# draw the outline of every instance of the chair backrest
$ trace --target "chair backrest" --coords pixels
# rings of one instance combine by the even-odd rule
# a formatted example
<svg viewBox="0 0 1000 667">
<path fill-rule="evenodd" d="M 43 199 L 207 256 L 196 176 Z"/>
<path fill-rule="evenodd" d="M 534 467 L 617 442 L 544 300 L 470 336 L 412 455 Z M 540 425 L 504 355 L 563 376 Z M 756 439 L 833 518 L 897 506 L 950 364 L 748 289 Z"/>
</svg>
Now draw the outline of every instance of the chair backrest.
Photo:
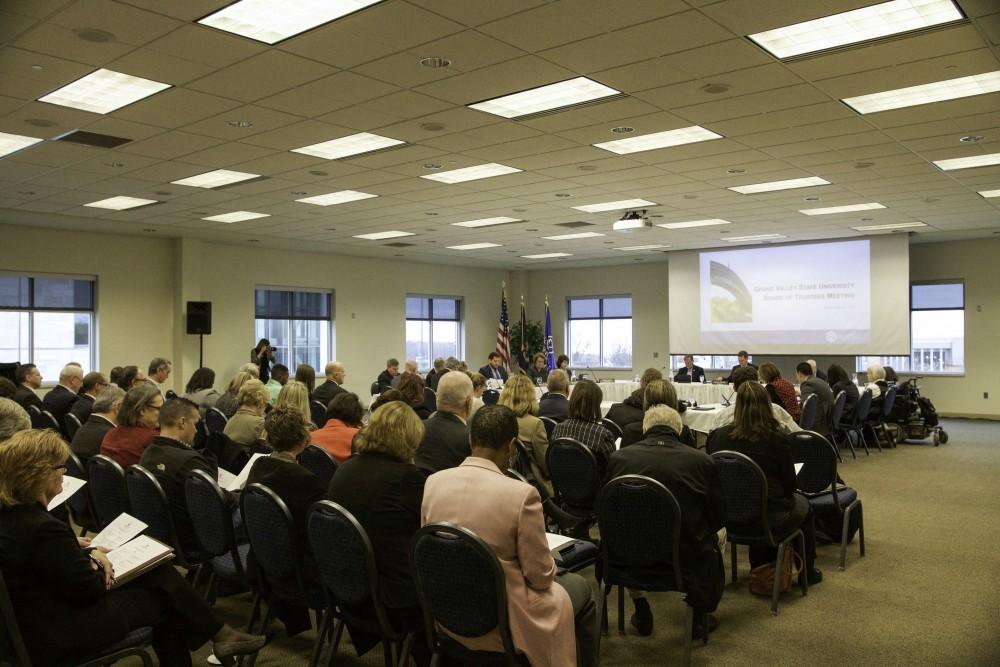
<svg viewBox="0 0 1000 667">
<path fill-rule="evenodd" d="M 601 426 L 602 425 L 610 431 L 615 439 L 623 437 L 623 432 L 621 426 L 607 418 L 603 418 L 600 420 Z"/>
<path fill-rule="evenodd" d="M 310 402 L 311 420 L 317 427 L 322 428 L 325 424 L 327 420 L 326 417 L 326 407 L 320 400 L 311 400 Z"/>
<path fill-rule="evenodd" d="M 178 556 L 182 556 L 175 532 L 173 517 L 165 494 L 159 482 L 152 473 L 141 465 L 135 464 L 126 471 L 125 476 L 129 499 L 132 510 L 131 514 L 148 525 L 144 532 L 148 535 L 174 548 Z"/>
<path fill-rule="evenodd" d="M 410 550 L 415 584 L 425 619 L 430 645 L 434 645 L 435 621 L 450 632 L 462 637 L 479 637 L 497 628 L 507 655 L 514 655 L 513 642 L 510 635 L 505 578 L 496 554 L 473 532 L 455 524 L 438 523 L 425 525 L 413 537 Z"/>
<path fill-rule="evenodd" d="M 295 531 L 292 517 L 284 501 L 267 486 L 257 483 L 246 485 L 240 495 L 240 507 L 247 534 L 255 560 L 267 579 L 298 577 L 300 569 L 300 563 L 296 544 Z"/>
<path fill-rule="evenodd" d="M 500 392 L 494 389 L 485 389 L 482 398 L 485 405 L 496 405 L 498 402 L 500 396 Z"/>
<path fill-rule="evenodd" d="M 801 403 L 801 414 L 799 422 L 800 427 L 807 430 L 812 429 L 815 425 L 817 417 L 818 405 L 818 399 L 815 394 L 811 394 Z"/>
<path fill-rule="evenodd" d="M 31 663 L 20 629 L 4 578 L 0 573 L 0 622 L 0 660 L 5 664 L 9 663 L 21 667 L 30 667 Z"/>
<path fill-rule="evenodd" d="M 609 581 L 614 581 L 616 572 L 624 572 L 641 577 L 640 572 L 654 572 L 671 575 L 675 590 L 684 590 L 679 551 L 681 522 L 681 510 L 678 502 L 670 490 L 654 479 L 639 475 L 625 475 L 614 478 L 603 487 L 597 499 L 597 514 L 601 537 L 601 551 Z"/>
<path fill-rule="evenodd" d="M 42 410 L 40 420 L 42 428 L 50 428 L 61 434 L 63 433 L 63 428 L 59 423 L 55 416 L 49 410 Z"/>
<path fill-rule="evenodd" d="M 868 416 L 873 400 L 872 392 L 870 388 L 866 388 L 861 394 L 859 399 L 855 406 L 852 425 L 856 427 L 862 424 Z"/>
<path fill-rule="evenodd" d="M 311 472 L 327 487 L 336 472 L 337 466 L 336 462 L 333 458 L 326 450 L 319 446 L 314 444 L 309 444 L 298 457 L 298 463 Z"/>
<path fill-rule="evenodd" d="M 215 407 L 211 407 L 206 410 L 205 417 L 205 424 L 206 428 L 209 433 L 222 433 L 227 425 L 228 419 L 222 411 Z"/>
<path fill-rule="evenodd" d="M 728 532 L 733 538 L 748 536 L 763 538 L 773 543 L 767 513 L 768 488 L 765 475 L 759 466 L 745 454 L 727 450 L 721 450 L 711 455 L 716 465 L 725 503 L 725 515 L 724 522 Z"/>
<path fill-rule="evenodd" d="M 195 535 L 204 552 L 212 558 L 233 553 L 236 544 L 232 513 L 227 507 L 225 494 L 219 486 L 216 480 L 203 470 L 194 470 L 187 477 L 184 484 L 185 500 Z M 233 559 L 236 567 L 242 567 L 238 557 Z"/>
<path fill-rule="evenodd" d="M 516 470 L 509 468 L 504 472 L 506 477 L 528 484 L 530 484 L 525 476 Z"/>
<path fill-rule="evenodd" d="M 791 451 L 793 460 L 804 465 L 797 474 L 797 485 L 800 490 L 807 493 L 819 493 L 829 490 L 836 484 L 837 476 L 837 457 L 836 452 L 830 442 L 820 434 L 810 431 L 800 431 L 786 435 Z"/>
<path fill-rule="evenodd" d="M 546 454 L 546 461 L 553 486 L 561 501 L 568 506 L 581 509 L 592 509 L 595 499 L 603 481 L 596 457 L 588 447 L 579 441 L 571 438 L 558 438 L 549 445 Z"/>
<path fill-rule="evenodd" d="M 896 385 L 891 385 L 886 393 L 882 408 L 882 413 L 883 419 L 888 419 L 892 411 L 898 389 Z"/>
<path fill-rule="evenodd" d="M 74 414 L 70 412 L 65 415 L 64 420 L 64 424 L 65 430 L 68 440 L 72 440 L 78 430 L 82 425 L 78 417 Z"/>
<path fill-rule="evenodd" d="M 424 405 L 432 413 L 436 411 L 437 409 L 436 392 L 429 387 L 424 386 Z"/>
<path fill-rule="evenodd" d="M 218 466 L 234 474 L 239 474 L 250 458 L 250 454 L 246 448 L 234 442 L 227 435 L 220 431 L 210 431 L 205 442 L 205 451 L 211 453 L 216 459 Z"/>
<path fill-rule="evenodd" d="M 552 434 L 554 429 L 558 423 L 557 421 L 549 417 L 539 417 L 543 424 L 546 432 L 547 439 L 550 443 L 552 440 Z"/>
<path fill-rule="evenodd" d="M 846 405 L 847 394 L 843 389 L 837 393 L 831 413 L 831 432 L 835 431 L 840 428 L 840 425 Z"/>
<path fill-rule="evenodd" d="M 35 405 L 30 405 L 26 407 L 26 411 L 28 412 L 31 423 L 32 429 L 39 429 L 48 427 L 43 422 L 40 408 Z"/>
<path fill-rule="evenodd" d="M 78 491 L 69 498 L 66 503 L 78 524 L 87 517 L 89 511 L 88 494 L 82 493 Z M 73 477 L 87 481 L 88 477 L 85 467 L 81 461 L 75 453 L 71 452 L 66 462 L 66 474 Z"/>
<path fill-rule="evenodd" d="M 130 512 L 129 496 L 126 487 L 124 470 L 117 462 L 103 455 L 94 455 L 88 462 L 87 470 L 88 474 L 88 487 L 91 500 L 91 507 L 101 528 L 108 524 L 124 512 Z"/>
</svg>

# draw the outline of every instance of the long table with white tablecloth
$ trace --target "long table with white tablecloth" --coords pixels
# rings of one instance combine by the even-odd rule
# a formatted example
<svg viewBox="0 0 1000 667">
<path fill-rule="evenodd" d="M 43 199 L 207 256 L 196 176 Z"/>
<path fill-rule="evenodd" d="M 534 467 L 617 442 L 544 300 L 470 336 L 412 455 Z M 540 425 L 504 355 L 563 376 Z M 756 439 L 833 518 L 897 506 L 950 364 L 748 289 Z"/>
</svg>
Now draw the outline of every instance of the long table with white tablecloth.
<svg viewBox="0 0 1000 667">
<path fill-rule="evenodd" d="M 730 400 L 735 392 L 731 384 L 707 384 L 673 383 L 679 399 L 689 402 L 693 401 L 699 404 L 717 404 L 723 402 L 724 398 Z M 602 382 L 598 383 L 603 395 L 603 400 L 613 403 L 621 402 L 639 388 L 639 383 L 630 381 L 626 382 Z M 547 391 L 544 387 L 536 387 L 536 393 L 539 398 Z"/>
</svg>

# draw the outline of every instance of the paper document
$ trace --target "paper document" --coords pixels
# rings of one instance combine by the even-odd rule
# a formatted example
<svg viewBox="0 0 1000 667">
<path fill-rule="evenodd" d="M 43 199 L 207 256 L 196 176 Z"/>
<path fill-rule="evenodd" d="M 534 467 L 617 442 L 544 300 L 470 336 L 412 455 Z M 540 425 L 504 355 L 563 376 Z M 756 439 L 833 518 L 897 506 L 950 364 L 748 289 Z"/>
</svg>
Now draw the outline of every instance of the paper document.
<svg viewBox="0 0 1000 667">
<path fill-rule="evenodd" d="M 106 554 L 112 565 L 116 582 L 116 586 L 125 583 L 162 562 L 172 557 L 173 550 L 168 546 L 148 536 L 140 536 Z"/>
<path fill-rule="evenodd" d="M 103 547 L 110 550 L 116 549 L 138 535 L 147 527 L 145 523 L 126 513 L 122 513 L 90 541 L 92 547 Z"/>
<path fill-rule="evenodd" d="M 225 489 L 229 489 L 230 485 L 237 481 L 237 476 L 219 466 L 218 471 L 217 479 L 219 486 Z"/>
<path fill-rule="evenodd" d="M 50 511 L 62 504 L 82 488 L 88 482 L 75 477 L 64 475 L 63 478 L 62 491 L 51 500 L 46 509 Z"/>
<path fill-rule="evenodd" d="M 622 441 L 622 438 L 620 437 L 615 440 L 615 445 L 616 449 L 620 449 Z"/>
<path fill-rule="evenodd" d="M 546 532 L 546 536 L 549 550 L 552 551 L 559 549 L 567 544 L 575 541 L 575 538 Z"/>
<path fill-rule="evenodd" d="M 795 463 L 794 465 L 795 473 L 798 474 L 801 470 L 804 465 L 804 463 Z"/>
<path fill-rule="evenodd" d="M 226 489 L 233 492 L 241 490 L 246 484 L 250 471 L 257 459 L 268 455 L 266 454 L 257 453 L 252 455 L 248 462 L 240 472 L 239 475 L 233 476 L 232 480 L 227 484 L 223 484 L 220 476 L 220 485 Z"/>
</svg>

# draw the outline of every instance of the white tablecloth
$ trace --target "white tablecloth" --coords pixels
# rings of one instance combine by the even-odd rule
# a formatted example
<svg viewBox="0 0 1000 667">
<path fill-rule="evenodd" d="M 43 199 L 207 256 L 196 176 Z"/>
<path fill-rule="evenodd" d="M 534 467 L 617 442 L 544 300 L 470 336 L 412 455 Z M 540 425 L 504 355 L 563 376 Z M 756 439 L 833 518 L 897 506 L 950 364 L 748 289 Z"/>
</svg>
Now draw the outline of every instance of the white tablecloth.
<svg viewBox="0 0 1000 667">
<path fill-rule="evenodd" d="M 710 410 L 699 410 L 688 408 L 683 415 L 683 420 L 684 424 L 694 431 L 701 433 L 708 433 L 711 429 L 713 423 L 716 416 L 723 409 L 723 405 L 707 405 L 703 407 L 710 407 Z"/>
<path fill-rule="evenodd" d="M 724 397 L 730 400 L 735 393 L 731 384 L 705 384 L 673 383 L 679 399 L 697 402 L 699 405 L 721 403 Z M 613 403 L 621 402 L 639 388 L 639 383 L 633 382 L 603 382 L 598 385 L 602 391 L 604 401 L 609 401 Z M 539 399 L 546 391 L 546 387 L 536 387 L 536 394 Z"/>
</svg>

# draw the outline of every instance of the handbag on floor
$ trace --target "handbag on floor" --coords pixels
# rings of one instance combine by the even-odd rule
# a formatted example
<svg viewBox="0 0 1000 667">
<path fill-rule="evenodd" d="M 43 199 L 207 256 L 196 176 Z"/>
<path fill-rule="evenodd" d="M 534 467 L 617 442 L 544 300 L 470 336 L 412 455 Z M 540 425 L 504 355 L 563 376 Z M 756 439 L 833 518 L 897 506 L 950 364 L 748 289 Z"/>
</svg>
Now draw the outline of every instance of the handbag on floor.
<svg viewBox="0 0 1000 667">
<path fill-rule="evenodd" d="M 802 571 L 804 566 L 802 559 L 789 544 L 783 551 L 779 584 L 781 593 L 790 591 L 797 581 L 799 575 Z M 773 591 L 775 572 L 775 564 L 770 562 L 751 569 L 749 589 L 752 594 L 770 597 Z"/>
</svg>

